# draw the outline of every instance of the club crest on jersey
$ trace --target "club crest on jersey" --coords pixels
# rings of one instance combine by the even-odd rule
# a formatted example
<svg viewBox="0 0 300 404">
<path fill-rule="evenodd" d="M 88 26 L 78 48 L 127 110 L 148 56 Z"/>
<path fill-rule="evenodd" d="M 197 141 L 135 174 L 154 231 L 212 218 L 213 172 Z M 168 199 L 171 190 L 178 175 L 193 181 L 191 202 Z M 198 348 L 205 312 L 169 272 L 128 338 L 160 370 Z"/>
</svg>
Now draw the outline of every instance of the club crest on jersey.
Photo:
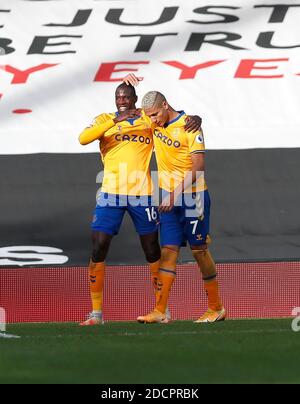
<svg viewBox="0 0 300 404">
<path fill-rule="evenodd" d="M 180 134 L 180 128 L 175 128 L 172 133 L 172 135 L 174 138 L 178 138 L 178 137 Z"/>
<path fill-rule="evenodd" d="M 202 144 L 204 141 L 202 134 L 198 134 L 196 137 L 196 141 L 197 143 Z"/>
</svg>

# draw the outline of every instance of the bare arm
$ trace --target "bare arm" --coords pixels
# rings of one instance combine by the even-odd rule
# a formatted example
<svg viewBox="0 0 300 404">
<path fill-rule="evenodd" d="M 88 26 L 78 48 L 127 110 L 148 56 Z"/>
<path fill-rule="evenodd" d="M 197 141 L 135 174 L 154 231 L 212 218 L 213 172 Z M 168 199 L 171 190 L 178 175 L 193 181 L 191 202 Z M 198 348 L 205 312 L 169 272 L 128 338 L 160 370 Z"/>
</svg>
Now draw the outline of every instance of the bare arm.
<svg viewBox="0 0 300 404">
<path fill-rule="evenodd" d="M 200 178 L 203 176 L 205 168 L 205 153 L 193 153 L 191 155 L 192 163 L 192 167 L 191 171 L 187 173 L 184 179 L 167 198 L 164 199 L 158 209 L 160 213 L 165 212 L 169 212 L 174 206 L 175 202 L 180 195 Z"/>
<path fill-rule="evenodd" d="M 187 189 L 193 184 L 204 174 L 205 166 L 205 153 L 201 152 L 199 153 L 195 153 L 191 154 L 192 165 L 192 169 L 190 173 L 188 173 L 181 184 L 174 190 L 175 198 L 178 196 Z"/>
</svg>

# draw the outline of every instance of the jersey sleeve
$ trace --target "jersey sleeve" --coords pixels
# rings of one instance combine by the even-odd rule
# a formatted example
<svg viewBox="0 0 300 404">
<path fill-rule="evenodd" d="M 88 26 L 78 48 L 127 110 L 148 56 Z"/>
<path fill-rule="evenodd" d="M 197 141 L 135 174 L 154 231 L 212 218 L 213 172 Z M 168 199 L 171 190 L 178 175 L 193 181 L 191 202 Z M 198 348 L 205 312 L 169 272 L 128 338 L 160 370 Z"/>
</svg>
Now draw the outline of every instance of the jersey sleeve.
<svg viewBox="0 0 300 404">
<path fill-rule="evenodd" d="M 79 137 L 79 140 L 80 144 L 85 145 L 90 143 L 96 140 L 101 138 L 105 133 L 107 131 L 115 125 L 114 121 L 113 120 L 113 116 L 110 114 L 101 114 L 92 121 L 91 125 L 83 130 Z"/>
<path fill-rule="evenodd" d="M 156 125 L 152 122 L 151 118 L 147 116 L 144 112 L 143 110 L 142 112 L 142 117 L 148 126 L 152 133 L 154 132 L 154 129 L 158 126 Z"/>
<path fill-rule="evenodd" d="M 190 154 L 199 153 L 204 153 L 205 151 L 205 146 L 203 133 L 201 130 L 194 133 L 187 133 L 188 143 Z"/>
</svg>

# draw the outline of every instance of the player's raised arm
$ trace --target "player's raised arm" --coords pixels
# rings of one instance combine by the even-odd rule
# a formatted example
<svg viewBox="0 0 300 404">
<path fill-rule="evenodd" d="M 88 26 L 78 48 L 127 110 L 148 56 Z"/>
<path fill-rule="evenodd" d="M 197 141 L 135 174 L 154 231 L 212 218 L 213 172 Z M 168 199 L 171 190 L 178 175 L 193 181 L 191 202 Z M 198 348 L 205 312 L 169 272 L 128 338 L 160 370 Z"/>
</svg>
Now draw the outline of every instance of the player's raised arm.
<svg viewBox="0 0 300 404">
<path fill-rule="evenodd" d="M 136 76 L 132 73 L 133 74 L 129 74 L 123 78 L 123 82 L 127 84 L 127 85 L 131 84 L 132 86 L 136 86 L 140 83 L 139 82 L 143 80 L 144 78 L 140 76 Z"/>
</svg>

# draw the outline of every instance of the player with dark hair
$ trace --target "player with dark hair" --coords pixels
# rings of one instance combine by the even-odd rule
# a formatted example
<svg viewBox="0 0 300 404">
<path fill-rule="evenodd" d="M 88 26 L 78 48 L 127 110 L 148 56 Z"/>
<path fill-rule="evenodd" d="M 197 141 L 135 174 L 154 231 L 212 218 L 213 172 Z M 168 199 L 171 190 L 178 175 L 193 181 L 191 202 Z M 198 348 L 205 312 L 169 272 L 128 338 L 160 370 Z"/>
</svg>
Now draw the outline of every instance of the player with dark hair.
<svg viewBox="0 0 300 404">
<path fill-rule="evenodd" d="M 151 204 L 152 184 L 149 167 L 153 149 L 153 138 L 151 126 L 140 110 L 136 108 L 137 96 L 133 86 L 122 83 L 117 88 L 115 94 L 117 113 L 104 113 L 95 118 L 91 126 L 83 131 L 78 138 L 82 146 L 98 140 L 104 168 L 104 176 L 101 191 L 97 197 L 97 203 L 92 224 L 92 237 L 93 249 L 89 266 L 90 288 L 93 309 L 88 319 L 80 324 L 84 326 L 102 324 L 102 302 L 105 268 L 105 261 L 113 236 L 118 233 L 126 210 L 133 220 L 136 230 L 139 235 L 141 243 L 146 259 L 150 266 L 153 284 L 157 293 L 157 282 L 161 252 L 158 240 L 158 216 L 157 209 Z M 194 130 L 201 126 L 201 118 L 197 117 L 188 119 L 187 130 Z M 164 321 L 168 321 L 167 316 Z"/>
</svg>

